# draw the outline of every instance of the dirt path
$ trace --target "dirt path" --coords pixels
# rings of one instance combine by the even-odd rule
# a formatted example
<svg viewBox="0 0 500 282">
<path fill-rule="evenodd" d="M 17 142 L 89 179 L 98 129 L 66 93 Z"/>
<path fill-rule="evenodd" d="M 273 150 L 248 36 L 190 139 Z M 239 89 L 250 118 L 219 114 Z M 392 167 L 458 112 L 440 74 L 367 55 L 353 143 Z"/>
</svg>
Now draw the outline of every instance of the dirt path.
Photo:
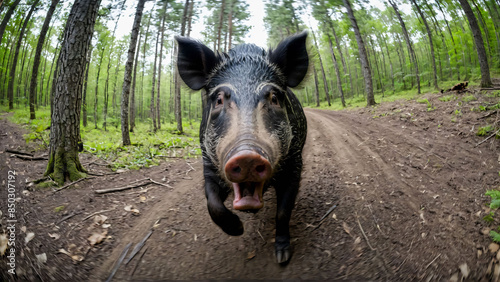
<svg viewBox="0 0 500 282">
<path fill-rule="evenodd" d="M 231 237 L 222 232 L 210 219 L 206 209 L 200 160 L 182 160 L 152 168 L 92 179 L 58 194 L 35 192 L 28 198 L 31 202 L 44 201 L 48 206 L 38 210 L 43 222 L 57 222 L 66 215 L 54 214 L 53 208 L 61 203 L 69 203 L 67 214 L 79 212 L 78 216 L 57 224 L 37 225 L 32 218 L 25 221 L 42 237 L 47 235 L 46 229 L 58 227 L 64 235 L 54 246 L 38 248 L 52 254 L 52 277 L 81 280 L 105 280 L 126 245 L 132 242 L 132 248 L 154 228 L 144 247 L 128 265 L 122 265 L 115 276 L 115 281 L 132 280 L 193 279 L 281 279 L 285 278 L 383 280 L 401 281 L 416 280 L 446 280 L 453 276 L 463 279 L 459 266 L 469 269 L 468 280 L 490 279 L 496 269 L 500 270 L 494 253 L 487 251 L 491 240 L 487 234 L 490 227 L 482 218 L 489 212 L 485 204 L 490 200 L 483 192 L 499 187 L 499 141 L 492 139 L 478 147 L 474 145 L 485 138 L 475 136 L 478 114 L 463 106 L 464 114 L 454 121 L 451 114 L 457 105 L 438 101 L 436 96 L 428 96 L 436 109 L 428 112 L 426 105 L 408 101 L 383 104 L 376 109 L 336 112 L 307 109 L 308 137 L 304 152 L 303 180 L 291 222 L 291 231 L 294 254 L 288 267 L 281 267 L 275 263 L 273 243 L 274 237 L 275 195 L 271 188 L 264 196 L 265 207 L 256 214 L 238 213 L 245 225 L 245 233 L 238 237 Z M 71 264 L 68 256 L 57 254 L 58 247 L 70 248 L 70 244 L 85 246 L 88 235 L 102 229 L 83 219 L 97 210 L 114 209 L 106 214 L 111 225 L 106 241 L 91 248 L 83 248 L 84 261 Z M 100 196 L 93 193 L 96 188 L 121 186 L 146 176 L 168 184 L 174 188 L 147 186 L 145 190 L 115 193 Z M 124 211 L 123 207 L 130 204 L 140 210 L 139 216 Z M 338 207 L 320 224 L 319 219 L 334 205 Z M 89 156 L 90 168 L 96 169 Z M 231 198 L 225 203 L 230 206 Z"/>
<path fill-rule="evenodd" d="M 451 277 L 463 262 L 482 276 L 478 268 L 486 267 L 486 262 L 476 259 L 477 250 L 489 246 L 488 236 L 478 236 L 484 213 L 484 185 L 498 184 L 496 156 L 490 158 L 468 144 L 456 143 L 450 144 L 449 132 L 432 132 L 411 128 L 403 122 L 385 124 L 362 115 L 315 110 L 306 110 L 309 128 L 307 144 L 304 151 L 305 165 L 301 190 L 291 225 L 294 250 L 294 256 L 289 266 L 284 268 L 274 264 L 273 242 L 275 199 L 271 192 L 265 196 L 265 208 L 257 214 L 240 214 L 245 223 L 245 234 L 240 237 L 227 236 L 211 222 L 207 213 L 201 183 L 201 166 L 192 177 L 197 180 L 180 182 L 172 192 L 166 194 L 121 241 L 96 274 L 101 279 L 105 277 L 126 243 L 139 241 L 147 232 L 147 227 L 161 217 L 161 222 L 149 240 L 150 246 L 134 274 L 134 279 L 214 279 L 235 278 L 262 279 L 301 278 L 416 279 L 432 278 L 439 280 Z M 315 229 L 319 219 L 335 203 L 338 207 L 319 228 Z M 130 272 L 121 270 L 117 275 L 118 280 L 129 278 Z"/>
</svg>

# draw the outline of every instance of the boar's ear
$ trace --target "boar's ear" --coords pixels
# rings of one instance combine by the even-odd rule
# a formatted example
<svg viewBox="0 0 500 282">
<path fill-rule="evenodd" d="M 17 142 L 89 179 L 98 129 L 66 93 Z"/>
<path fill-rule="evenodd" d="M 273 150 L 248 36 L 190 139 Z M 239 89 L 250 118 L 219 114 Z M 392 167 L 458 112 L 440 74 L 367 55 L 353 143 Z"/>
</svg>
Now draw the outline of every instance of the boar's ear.
<svg viewBox="0 0 500 282">
<path fill-rule="evenodd" d="M 201 43 L 192 39 L 185 37 L 175 36 L 175 38 L 178 43 L 178 54 L 177 63 L 179 74 L 188 87 L 194 90 L 198 90 L 205 86 L 208 76 L 217 63 L 218 59 L 214 52 Z"/>
<path fill-rule="evenodd" d="M 305 31 L 301 33 L 287 38 L 278 44 L 277 48 L 269 52 L 269 60 L 281 69 L 286 78 L 287 87 L 295 87 L 302 81 L 308 70 L 309 60 L 306 47 L 307 32 Z"/>
</svg>

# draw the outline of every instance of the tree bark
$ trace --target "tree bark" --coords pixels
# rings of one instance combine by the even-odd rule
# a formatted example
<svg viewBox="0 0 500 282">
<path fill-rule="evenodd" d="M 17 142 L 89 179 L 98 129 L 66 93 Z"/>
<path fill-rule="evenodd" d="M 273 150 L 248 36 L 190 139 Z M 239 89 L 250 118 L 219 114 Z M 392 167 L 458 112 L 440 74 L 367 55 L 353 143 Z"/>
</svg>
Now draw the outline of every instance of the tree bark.
<svg viewBox="0 0 500 282">
<path fill-rule="evenodd" d="M 133 130 L 135 126 L 135 118 L 136 114 L 135 105 L 135 94 L 137 75 L 137 66 L 139 61 L 138 60 L 140 52 L 139 53 L 141 42 L 141 29 L 139 32 L 137 47 L 136 51 L 137 49 L 133 71 L 133 75 L 131 91 L 130 100 L 130 132 L 133 132 Z"/>
<path fill-rule="evenodd" d="M 104 116 L 103 126 L 105 131 L 107 130 L 107 117 L 108 113 L 109 91 L 109 82 L 111 63 L 112 55 L 114 51 L 115 41 L 115 36 L 118 25 L 119 20 L 123 11 L 125 7 L 126 0 L 123 0 L 115 24 L 112 34 L 111 38 L 112 42 L 111 42 L 109 54 L 106 74 L 105 87 L 105 91 L 104 95 L 105 99 L 104 108 L 103 112 Z M 114 110 L 116 103 L 116 97 L 117 96 L 113 95 L 112 100 L 112 106 Z M 120 63 L 121 53 L 120 51 L 117 53 L 118 67 Z"/>
<path fill-rule="evenodd" d="M 429 26 L 427 22 L 426 18 L 418 5 L 415 0 L 411 0 L 414 5 L 415 6 L 418 13 L 423 21 L 426 28 L 427 33 L 429 40 L 430 49 L 431 55 L 430 53 L 433 70 L 433 79 L 434 89 L 438 91 L 439 87 L 437 81 L 437 74 L 434 49 L 432 34 Z"/>
<path fill-rule="evenodd" d="M 153 66 L 152 85 L 151 95 L 150 108 L 150 116 L 152 120 L 153 126 L 153 131 L 156 132 L 157 130 L 156 118 L 155 101 L 155 95 L 156 75 L 157 62 L 158 50 L 158 43 L 160 35 L 160 30 L 158 30 L 156 39 L 155 48 L 155 53 Z"/>
<path fill-rule="evenodd" d="M 225 3 L 227 1 L 223 0 L 221 2 L 221 6 L 220 10 L 218 27 L 217 38 L 217 46 L 215 51 L 218 50 L 220 51 L 221 49 L 221 38 L 223 21 L 224 17 Z M 183 22 L 182 26 L 186 25 L 185 24 L 185 17 L 183 17 Z M 183 30 L 181 32 L 182 35 L 184 35 Z M 186 0 L 186 5 L 187 3 L 190 0 Z M 186 12 L 186 7 L 185 6 L 185 10 Z M 185 12 L 184 12 L 185 15 L 187 13 Z"/>
<path fill-rule="evenodd" d="M 86 64 L 85 76 L 84 80 L 82 96 L 82 112 L 83 118 L 82 116 L 83 126 L 87 127 L 88 120 L 87 113 L 87 95 L 88 75 L 90 67 L 90 66 L 92 51 L 92 47 L 90 44 L 89 49 Z"/>
<path fill-rule="evenodd" d="M 35 8 L 38 4 L 39 0 L 36 0 L 32 5 L 29 11 L 27 16 L 24 21 L 23 25 L 21 29 L 16 48 L 13 61 L 12 60 L 12 65 L 11 70 L 9 74 L 9 78 L 8 87 L 7 93 L 9 102 L 9 110 L 13 110 L 13 104 L 14 96 L 13 98 L 14 90 L 14 79 L 16 75 L 16 71 L 17 63 L 19 52 L 25 31 L 28 24 L 35 9 Z"/>
<path fill-rule="evenodd" d="M 156 107 L 157 125 L 157 129 L 160 130 L 161 128 L 161 120 L 160 113 L 161 105 L 160 101 L 161 85 L 161 76 L 162 68 L 163 50 L 164 40 L 165 20 L 166 16 L 167 12 L 166 13 L 168 2 L 165 2 L 165 4 L 163 10 L 161 29 L 160 49 L 160 53 L 158 71 L 157 100 Z"/>
<path fill-rule="evenodd" d="M 0 25 L 0 44 L 1 44 L 3 37 L 3 35 L 7 26 L 8 22 L 13 14 L 16 7 L 17 7 L 21 0 L 16 0 L 10 5 L 9 9 L 5 15 Z"/>
<path fill-rule="evenodd" d="M 399 21 L 402 28 L 403 33 L 405 40 L 407 44 L 410 60 L 414 64 L 415 70 L 416 79 L 418 91 L 418 94 L 421 94 L 420 83 L 420 79 L 419 74 L 418 65 L 415 53 L 412 47 L 412 44 L 406 28 L 406 26 L 401 16 L 397 6 L 392 0 L 389 0 L 389 2 L 393 8 Z"/>
<path fill-rule="evenodd" d="M 479 61 L 481 73 L 481 87 L 485 88 L 487 87 L 491 87 L 492 85 L 487 57 L 480 29 L 474 14 L 467 0 L 459 0 L 460 4 L 466 15 L 469 22 L 470 27 L 473 34 Z"/>
<path fill-rule="evenodd" d="M 316 48 L 320 65 L 322 73 L 324 85 L 324 89 L 326 97 L 328 104 L 328 106 L 331 106 L 330 96 L 329 94 L 328 83 L 326 78 L 326 74 L 324 68 L 320 52 L 316 39 L 314 31 L 313 32 L 311 28 L 311 31 L 313 35 L 314 44 Z"/>
<path fill-rule="evenodd" d="M 337 81 L 337 85 L 341 100 L 342 105 L 345 109 L 346 106 L 344 96 L 339 68 L 338 63 L 336 57 L 334 53 L 332 41 L 330 35 L 328 35 L 329 45 L 333 63 L 335 70 Z"/>
<path fill-rule="evenodd" d="M 51 20 L 59 0 L 52 0 L 51 4 L 45 18 L 39 37 L 37 45 L 33 64 L 33 68 L 30 86 L 30 92 L 29 96 L 30 104 L 30 119 L 35 119 L 35 101 L 37 82 L 38 71 L 42 49 L 44 44 L 46 35 L 49 28 L 50 22 Z"/>
<path fill-rule="evenodd" d="M 316 107 L 318 107 L 320 106 L 319 91 L 318 81 L 316 68 L 315 67 L 313 63 L 314 83 L 315 81 L 315 93 L 316 103 Z"/>
<path fill-rule="evenodd" d="M 129 116 L 128 118 L 129 95 L 131 82 L 134 57 L 136 51 L 136 47 L 138 35 L 144 7 L 146 0 L 139 0 L 136 10 L 129 47 L 127 59 L 125 67 L 124 81 L 122 90 L 121 109 L 121 120 L 122 142 L 125 146 L 131 144 L 130 140 L 128 124 Z"/>
<path fill-rule="evenodd" d="M 45 176 L 49 176 L 59 185 L 63 184 L 67 175 L 71 182 L 85 176 L 85 170 L 79 161 L 78 150 L 81 145 L 80 126 L 80 119 L 82 87 L 87 53 L 89 48 L 100 3 L 100 0 L 76 0 L 68 17 L 67 26 L 62 45 L 60 56 L 61 67 L 57 76 L 57 85 L 54 97 L 54 108 L 51 123 L 49 158 Z"/>
<path fill-rule="evenodd" d="M 363 75 L 365 83 L 365 87 L 367 102 L 367 106 L 371 106 L 376 104 L 374 97 L 373 90 L 372 76 L 369 64 L 365 46 L 364 42 L 361 36 L 360 31 L 349 0 L 343 0 L 344 5 L 347 10 L 348 16 L 351 22 L 351 26 L 353 27 L 358 45 L 358 48 Z"/>
</svg>

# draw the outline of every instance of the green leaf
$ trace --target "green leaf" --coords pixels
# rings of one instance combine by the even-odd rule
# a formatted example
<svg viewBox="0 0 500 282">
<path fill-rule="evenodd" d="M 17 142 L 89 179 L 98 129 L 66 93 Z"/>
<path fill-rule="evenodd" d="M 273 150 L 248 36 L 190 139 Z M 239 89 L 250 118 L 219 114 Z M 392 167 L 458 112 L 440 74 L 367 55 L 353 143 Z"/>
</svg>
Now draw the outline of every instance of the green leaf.
<svg viewBox="0 0 500 282">
<path fill-rule="evenodd" d="M 489 233 L 493 240 L 493 241 L 498 243 L 499 241 L 500 243 L 500 234 L 495 231 L 491 230 L 490 233 Z"/>
</svg>

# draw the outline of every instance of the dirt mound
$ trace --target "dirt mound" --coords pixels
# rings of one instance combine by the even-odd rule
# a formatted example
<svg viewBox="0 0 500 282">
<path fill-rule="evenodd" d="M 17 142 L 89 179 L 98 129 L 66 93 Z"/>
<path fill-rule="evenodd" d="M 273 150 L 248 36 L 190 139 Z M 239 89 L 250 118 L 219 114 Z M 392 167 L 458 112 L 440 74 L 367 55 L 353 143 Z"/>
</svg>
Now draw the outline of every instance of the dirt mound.
<svg viewBox="0 0 500 282">
<path fill-rule="evenodd" d="M 375 108 L 338 112 L 307 109 L 308 137 L 304 152 L 303 180 L 292 217 L 290 228 L 294 253 L 289 266 L 281 267 L 275 263 L 273 243 L 274 238 L 275 196 L 272 189 L 265 194 L 263 209 L 255 214 L 237 212 L 245 225 L 245 233 L 237 238 L 226 235 L 210 220 L 204 198 L 201 160 L 181 160 L 152 168 L 88 179 L 56 194 L 48 190 L 31 192 L 22 198 L 25 225 L 38 236 L 25 246 L 26 257 L 31 257 L 31 264 L 20 258 L 20 266 L 24 271 L 23 278 L 46 278 L 78 280 L 105 280 L 126 246 L 132 242 L 131 249 L 145 237 L 147 242 L 129 264 L 121 266 L 115 276 L 115 280 L 210 279 L 244 278 L 249 279 L 280 279 L 289 278 L 312 279 L 409 280 L 446 280 L 453 276 L 459 279 L 465 275 L 471 280 L 490 279 L 497 265 L 496 254 L 488 251 L 491 240 L 487 233 L 490 226 L 482 218 L 489 213 L 485 191 L 499 187 L 499 141 L 492 138 L 476 147 L 485 137 L 476 136 L 478 127 L 495 122 L 497 114 L 485 117 L 489 112 L 470 111 L 479 106 L 498 102 L 498 98 L 489 98 L 475 91 L 447 99 L 450 93 L 422 96 L 428 102 L 402 101 L 383 104 Z M 132 190 L 100 195 L 93 194 L 96 189 L 124 186 L 142 178 L 150 178 L 173 188 L 153 184 Z M 96 212 L 107 215 L 106 223 L 110 224 L 103 242 L 91 247 L 86 239 L 93 233 L 103 232 L 104 228 L 85 218 Z M 91 170 L 110 172 L 88 155 L 83 155 L 84 161 Z M 61 247 L 69 251 L 73 244 L 73 253 L 79 253 L 85 260 L 77 262 L 67 255 L 57 252 Z M 2 161 L 11 160 L 10 166 L 22 171 L 24 161 L 9 158 L 2 152 Z M 48 262 L 39 266 L 33 262 L 33 254 L 47 253 Z M 27 174 L 39 173 L 45 163 L 34 167 Z M 56 240 L 49 237 L 48 232 L 62 235 Z M 63 205 L 67 208 L 62 212 L 55 212 L 54 208 Z M 338 206 L 323 220 L 319 220 L 335 205 Z M 463 99 L 465 94 L 476 97 Z M 0 131 L 2 145 L 5 139 Z M 139 212 L 130 212 L 130 206 Z"/>
</svg>

